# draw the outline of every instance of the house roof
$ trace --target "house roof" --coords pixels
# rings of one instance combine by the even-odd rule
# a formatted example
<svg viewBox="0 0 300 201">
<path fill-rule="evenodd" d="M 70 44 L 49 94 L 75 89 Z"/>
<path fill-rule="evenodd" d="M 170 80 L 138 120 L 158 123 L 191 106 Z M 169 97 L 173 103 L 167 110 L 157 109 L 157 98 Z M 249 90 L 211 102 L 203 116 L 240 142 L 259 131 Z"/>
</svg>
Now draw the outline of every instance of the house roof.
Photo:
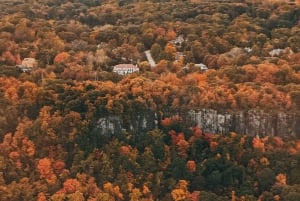
<svg viewBox="0 0 300 201">
<path fill-rule="evenodd" d="M 198 67 L 202 70 L 208 70 L 208 68 L 205 64 L 201 63 L 197 64 L 194 64 L 195 67 Z"/>
<path fill-rule="evenodd" d="M 115 65 L 114 68 L 115 69 L 120 68 L 118 69 L 127 68 L 136 68 L 138 67 L 132 64 L 117 64 L 119 65 Z"/>
<path fill-rule="evenodd" d="M 21 65 L 23 66 L 30 67 L 34 67 L 37 63 L 36 59 L 34 58 L 24 58 L 22 61 Z"/>
<path fill-rule="evenodd" d="M 170 42 L 173 43 L 175 44 L 178 43 L 183 43 L 185 41 L 182 35 L 179 36 L 175 39 Z"/>
</svg>

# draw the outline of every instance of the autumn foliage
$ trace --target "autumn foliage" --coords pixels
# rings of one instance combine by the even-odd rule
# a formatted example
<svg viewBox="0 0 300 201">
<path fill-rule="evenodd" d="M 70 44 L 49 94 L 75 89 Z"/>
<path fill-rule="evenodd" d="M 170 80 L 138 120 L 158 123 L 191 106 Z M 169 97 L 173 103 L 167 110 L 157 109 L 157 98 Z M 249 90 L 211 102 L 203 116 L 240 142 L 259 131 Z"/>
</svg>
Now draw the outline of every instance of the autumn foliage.
<svg viewBox="0 0 300 201">
<path fill-rule="evenodd" d="M 57 63 L 63 62 L 67 62 L 70 56 L 69 53 L 65 52 L 64 52 L 57 54 L 54 59 L 54 62 Z"/>
<path fill-rule="evenodd" d="M 233 1 L 209 2 L 196 0 L 186 1 L 154 1 L 136 0 L 124 1 L 92 0 L 60 1 L 56 0 L 38 1 L 1 1 L 0 16 L 0 201 L 15 201 L 19 200 L 56 201 L 68 200 L 81 201 L 116 201 L 193 200 L 251 201 L 258 200 L 293 201 L 300 200 L 300 143 L 299 139 L 300 73 L 299 1 Z M 201 126 L 191 119 L 191 113 L 204 110 L 222 112 L 228 116 L 235 115 L 230 123 L 219 116 L 211 122 L 205 115 L 201 117 Z M 116 64 L 136 64 L 140 71 L 123 75 L 112 71 Z M 35 58 L 38 65 L 23 71 L 21 62 L 27 58 Z M 154 65 L 146 55 L 147 49 L 152 54 Z M 237 115 L 250 112 L 247 118 Z M 260 118 L 256 114 L 266 115 L 271 118 Z M 222 130 L 223 125 L 227 127 L 226 131 Z M 241 121 L 246 125 L 237 125 Z M 287 129 L 280 128 L 284 124 Z"/>
<path fill-rule="evenodd" d="M 42 179 L 46 179 L 46 181 L 51 184 L 52 184 L 56 183 L 57 179 L 57 178 L 53 171 L 52 165 L 52 161 L 48 158 L 42 158 L 44 159 L 40 159 L 37 166 L 37 170 L 39 171 L 40 177 Z"/>
</svg>

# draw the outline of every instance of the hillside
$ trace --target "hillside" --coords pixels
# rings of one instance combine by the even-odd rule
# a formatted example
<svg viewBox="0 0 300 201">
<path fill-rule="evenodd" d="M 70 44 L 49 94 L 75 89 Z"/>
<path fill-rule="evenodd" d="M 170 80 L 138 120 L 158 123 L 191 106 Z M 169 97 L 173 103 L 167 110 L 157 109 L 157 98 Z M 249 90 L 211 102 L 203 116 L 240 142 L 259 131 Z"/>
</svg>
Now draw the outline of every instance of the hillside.
<svg viewBox="0 0 300 201">
<path fill-rule="evenodd" d="M 219 201 L 293 201 L 300 200 L 300 1 L 200 1 L 88 0 L 40 0 L 12 1 L 0 0 L 0 200 L 57 201 L 71 200 L 104 201 L 189 201 Z"/>
</svg>

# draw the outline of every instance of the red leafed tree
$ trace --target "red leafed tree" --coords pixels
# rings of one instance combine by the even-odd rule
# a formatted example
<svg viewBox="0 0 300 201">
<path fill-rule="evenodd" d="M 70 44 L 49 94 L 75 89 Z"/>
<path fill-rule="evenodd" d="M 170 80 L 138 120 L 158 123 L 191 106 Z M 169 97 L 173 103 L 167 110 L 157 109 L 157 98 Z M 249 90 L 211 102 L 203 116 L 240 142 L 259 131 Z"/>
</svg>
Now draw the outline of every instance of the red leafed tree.
<svg viewBox="0 0 300 201">
<path fill-rule="evenodd" d="M 157 35 L 160 36 L 165 36 L 166 32 L 166 30 L 164 28 L 160 27 L 159 26 L 156 30 Z"/>
<path fill-rule="evenodd" d="M 65 162 L 61 161 L 56 161 L 53 163 L 53 167 L 54 173 L 58 175 L 62 173 L 65 168 Z"/>
<path fill-rule="evenodd" d="M 165 127 L 170 125 L 172 122 L 170 118 L 163 118 L 165 119 L 161 120 L 161 125 Z"/>
<path fill-rule="evenodd" d="M 210 148 L 212 151 L 215 150 L 218 145 L 218 143 L 214 141 L 211 141 L 210 144 Z"/>
<path fill-rule="evenodd" d="M 174 130 L 170 130 L 169 133 L 170 137 L 171 135 L 172 144 L 175 145 L 176 145 L 178 141 L 177 134 Z"/>
<path fill-rule="evenodd" d="M 123 155 L 128 155 L 130 152 L 132 148 L 129 146 L 121 146 L 120 149 L 120 153 Z"/>
<path fill-rule="evenodd" d="M 190 196 L 191 201 L 198 201 L 200 196 L 200 191 L 195 191 L 191 193 Z"/>
<path fill-rule="evenodd" d="M 200 127 L 196 126 L 192 128 L 193 134 L 194 136 L 198 138 L 202 137 L 202 129 Z"/>
<path fill-rule="evenodd" d="M 300 151 L 300 141 L 299 139 L 296 143 L 296 148 L 299 153 Z"/>
<path fill-rule="evenodd" d="M 185 140 L 185 136 L 183 132 L 179 132 L 181 133 L 178 133 L 177 138 L 178 143 L 180 140 Z"/>
<path fill-rule="evenodd" d="M 190 160 L 186 162 L 188 163 L 186 165 L 189 172 L 195 172 L 196 170 L 196 162 L 194 160 Z"/>
<path fill-rule="evenodd" d="M 173 115 L 175 116 L 165 118 L 162 120 L 161 121 L 161 125 L 165 127 L 169 126 L 174 123 L 178 123 L 183 121 L 182 117 L 181 117 L 178 115 Z"/>
</svg>

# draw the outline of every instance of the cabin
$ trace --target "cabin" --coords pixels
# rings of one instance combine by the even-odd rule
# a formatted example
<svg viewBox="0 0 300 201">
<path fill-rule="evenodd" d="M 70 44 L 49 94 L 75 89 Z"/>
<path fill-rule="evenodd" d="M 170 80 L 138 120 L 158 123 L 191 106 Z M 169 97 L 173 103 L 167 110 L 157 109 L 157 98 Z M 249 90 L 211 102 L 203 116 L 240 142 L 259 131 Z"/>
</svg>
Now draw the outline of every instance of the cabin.
<svg viewBox="0 0 300 201">
<path fill-rule="evenodd" d="M 113 72 L 114 72 L 120 75 L 125 75 L 130 74 L 135 72 L 139 72 L 139 68 L 135 65 L 131 64 L 117 64 L 119 65 L 115 65 L 113 68 Z"/>
</svg>

